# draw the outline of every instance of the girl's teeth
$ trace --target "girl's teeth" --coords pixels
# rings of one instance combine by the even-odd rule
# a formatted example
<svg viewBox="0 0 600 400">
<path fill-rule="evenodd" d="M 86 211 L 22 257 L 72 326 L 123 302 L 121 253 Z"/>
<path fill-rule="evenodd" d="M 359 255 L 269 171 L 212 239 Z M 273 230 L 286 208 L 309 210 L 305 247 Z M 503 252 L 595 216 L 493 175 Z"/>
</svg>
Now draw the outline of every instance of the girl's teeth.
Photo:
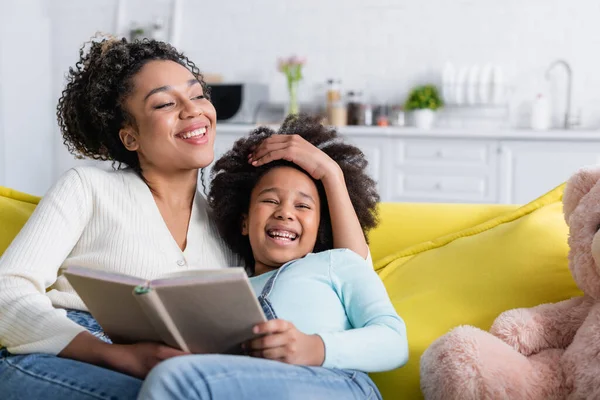
<svg viewBox="0 0 600 400">
<path fill-rule="evenodd" d="M 295 239 L 297 235 L 293 233 L 284 231 L 271 231 L 269 232 L 268 232 L 271 237 L 282 239 L 293 240 Z"/>
</svg>

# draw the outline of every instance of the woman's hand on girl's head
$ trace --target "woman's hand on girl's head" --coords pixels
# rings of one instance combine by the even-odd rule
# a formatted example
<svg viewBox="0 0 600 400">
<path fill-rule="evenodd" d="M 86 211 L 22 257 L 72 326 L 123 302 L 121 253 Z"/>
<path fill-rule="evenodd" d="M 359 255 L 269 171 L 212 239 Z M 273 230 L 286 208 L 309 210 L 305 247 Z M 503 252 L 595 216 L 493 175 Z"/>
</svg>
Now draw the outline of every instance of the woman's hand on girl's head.
<svg viewBox="0 0 600 400">
<path fill-rule="evenodd" d="M 339 177 L 341 174 L 341 170 L 338 164 L 325 153 L 298 135 L 274 135 L 267 138 L 260 143 L 249 157 L 248 161 L 255 166 L 260 166 L 276 160 L 286 160 L 294 163 L 310 174 L 314 179 L 321 180 L 331 177 Z"/>
<path fill-rule="evenodd" d="M 280 361 L 290 364 L 313 366 L 319 366 L 323 364 L 325 356 L 325 350 L 323 340 L 317 335 L 307 335 L 298 330 L 291 322 L 279 319 L 274 319 L 258 325 L 254 329 L 254 334 L 261 334 L 265 336 L 249 341 L 243 347 L 250 356 Z"/>
</svg>

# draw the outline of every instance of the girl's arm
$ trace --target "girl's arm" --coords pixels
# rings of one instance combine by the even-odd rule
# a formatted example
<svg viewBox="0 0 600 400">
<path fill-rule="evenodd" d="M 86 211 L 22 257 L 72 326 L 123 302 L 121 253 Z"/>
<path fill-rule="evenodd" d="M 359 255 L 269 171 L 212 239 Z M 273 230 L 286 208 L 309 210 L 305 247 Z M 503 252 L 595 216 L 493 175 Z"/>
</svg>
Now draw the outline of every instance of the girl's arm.
<svg viewBox="0 0 600 400">
<path fill-rule="evenodd" d="M 273 135 L 265 140 L 258 146 L 249 160 L 254 166 L 259 166 L 275 160 L 286 160 L 294 163 L 309 173 L 313 178 L 322 182 L 326 193 L 331 219 L 334 243 L 334 248 L 347 248 L 353 251 L 371 263 L 369 249 L 357 216 L 349 196 L 342 171 L 338 164 L 322 151 L 298 135 Z"/>
<path fill-rule="evenodd" d="M 353 369 L 369 372 L 378 372 L 398 368 L 408 361 L 408 346 L 404 322 L 396 313 L 381 281 L 373 269 L 358 255 L 348 250 L 329 251 L 331 284 L 343 303 L 347 315 L 354 329 L 343 331 L 312 334 L 306 334 L 298 330 L 291 322 L 280 319 L 270 320 L 254 327 L 254 333 L 264 335 L 245 344 L 245 349 L 250 356 L 276 360 L 292 364 L 319 366 L 342 369 Z"/>
<path fill-rule="evenodd" d="M 333 285 L 344 305 L 348 318 L 354 329 L 340 332 L 320 333 L 325 349 L 324 367 L 361 370 L 367 372 L 376 372 L 394 369 L 404 365 L 408 360 L 408 344 L 405 324 L 396 312 L 380 278 L 366 262 L 350 251 L 334 251 L 330 253 L 331 276 Z"/>
</svg>

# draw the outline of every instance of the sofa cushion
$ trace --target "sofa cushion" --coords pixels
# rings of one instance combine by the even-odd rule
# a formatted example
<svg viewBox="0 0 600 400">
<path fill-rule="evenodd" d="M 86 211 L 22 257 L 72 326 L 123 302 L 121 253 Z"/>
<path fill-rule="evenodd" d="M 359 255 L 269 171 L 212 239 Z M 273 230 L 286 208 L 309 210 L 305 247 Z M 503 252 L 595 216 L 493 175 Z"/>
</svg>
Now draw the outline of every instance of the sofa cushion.
<svg viewBox="0 0 600 400">
<path fill-rule="evenodd" d="M 0 255 L 4 254 L 3 253 L 21 229 L 34 210 L 40 199 L 41 198 L 37 197 L 0 186 Z"/>
<path fill-rule="evenodd" d="M 443 236 L 466 229 L 489 220 L 494 217 L 518 208 L 518 205 L 494 204 L 426 203 L 382 202 L 379 206 L 379 225 L 369 232 L 369 245 L 372 257 L 375 263 L 381 259 L 400 250 L 431 239 Z"/>
<path fill-rule="evenodd" d="M 383 259 L 375 264 L 397 311 L 406 323 L 410 352 L 409 364 L 395 371 L 371 375 L 386 398 L 419 398 L 419 359 L 424 350 L 437 338 L 458 325 L 466 324 L 488 329 L 495 318 L 503 311 L 518 307 L 528 307 L 547 302 L 555 302 L 581 294 L 572 279 L 567 266 L 567 228 L 562 215 L 562 185 L 531 203 L 464 230 L 415 245 Z"/>
</svg>

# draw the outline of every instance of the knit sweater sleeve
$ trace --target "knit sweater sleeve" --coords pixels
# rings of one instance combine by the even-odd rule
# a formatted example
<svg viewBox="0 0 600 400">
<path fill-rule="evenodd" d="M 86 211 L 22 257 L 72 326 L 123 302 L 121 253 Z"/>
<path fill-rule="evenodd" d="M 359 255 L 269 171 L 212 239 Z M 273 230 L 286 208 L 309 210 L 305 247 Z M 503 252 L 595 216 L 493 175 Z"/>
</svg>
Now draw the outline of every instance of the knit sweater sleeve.
<svg viewBox="0 0 600 400">
<path fill-rule="evenodd" d="M 43 198 L 28 221 L 0 259 L 0 344 L 7 347 L 9 352 L 16 354 L 31 353 L 44 353 L 57 354 L 70 343 L 72 339 L 85 329 L 67 318 L 64 310 L 55 309 L 46 293 L 46 289 L 56 281 L 59 269 L 78 241 L 92 214 L 92 202 L 90 193 L 77 170 L 73 169 L 65 173 Z"/>
</svg>

